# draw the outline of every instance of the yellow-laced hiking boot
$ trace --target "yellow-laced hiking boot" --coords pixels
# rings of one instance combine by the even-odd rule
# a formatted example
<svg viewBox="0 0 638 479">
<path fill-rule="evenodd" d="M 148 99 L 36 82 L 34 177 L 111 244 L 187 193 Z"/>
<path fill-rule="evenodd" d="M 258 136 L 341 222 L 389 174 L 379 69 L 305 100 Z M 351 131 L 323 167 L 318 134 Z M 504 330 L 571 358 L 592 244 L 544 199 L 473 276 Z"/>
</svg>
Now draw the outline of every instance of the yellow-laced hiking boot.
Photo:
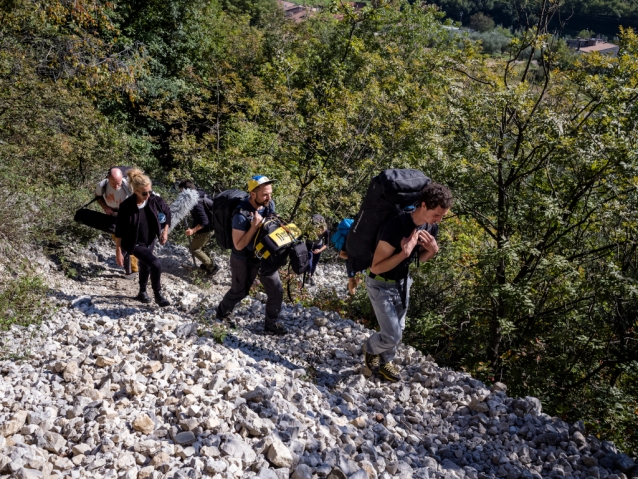
<svg viewBox="0 0 638 479">
<path fill-rule="evenodd" d="M 400 372 L 400 368 L 393 363 L 387 363 L 379 368 L 379 373 L 384 379 L 392 382 L 396 382 L 401 379 Z"/>
<path fill-rule="evenodd" d="M 367 352 L 365 342 L 363 347 L 364 357 L 364 362 L 367 368 L 373 371 L 379 369 L 380 365 L 380 356 L 372 354 Z"/>
</svg>

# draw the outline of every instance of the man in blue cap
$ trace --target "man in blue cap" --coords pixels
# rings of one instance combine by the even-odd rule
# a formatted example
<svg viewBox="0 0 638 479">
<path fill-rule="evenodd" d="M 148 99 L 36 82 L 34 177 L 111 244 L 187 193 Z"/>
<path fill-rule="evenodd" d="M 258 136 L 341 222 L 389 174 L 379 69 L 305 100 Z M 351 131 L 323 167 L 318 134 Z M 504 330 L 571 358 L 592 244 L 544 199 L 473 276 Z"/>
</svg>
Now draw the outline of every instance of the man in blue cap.
<svg viewBox="0 0 638 479">
<path fill-rule="evenodd" d="M 232 235 L 233 243 L 230 264 L 232 280 L 231 287 L 218 306 L 216 315 L 218 320 L 225 320 L 238 302 L 246 297 L 258 273 L 267 295 L 265 322 L 265 331 L 280 335 L 287 334 L 287 329 L 277 320 L 282 307 L 283 295 L 283 289 L 278 271 L 260 271 L 260 261 L 254 256 L 254 238 L 264 218 L 275 213 L 275 206 L 272 200 L 272 183 L 276 180 L 271 180 L 265 176 L 258 175 L 251 178 L 248 182 L 249 197 L 240 203 L 232 219 Z"/>
</svg>

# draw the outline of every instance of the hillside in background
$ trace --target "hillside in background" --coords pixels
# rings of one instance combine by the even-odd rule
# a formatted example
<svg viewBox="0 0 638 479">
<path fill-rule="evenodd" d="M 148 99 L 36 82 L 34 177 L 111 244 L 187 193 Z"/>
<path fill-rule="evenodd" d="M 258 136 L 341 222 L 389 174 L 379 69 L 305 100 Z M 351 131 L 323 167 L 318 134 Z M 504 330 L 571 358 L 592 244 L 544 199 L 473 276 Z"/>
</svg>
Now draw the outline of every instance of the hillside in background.
<svg viewBox="0 0 638 479">
<path fill-rule="evenodd" d="M 629 28 L 638 28 L 638 3 L 631 1 L 612 1 L 568 0 L 560 3 L 550 25 L 550 31 L 575 37 L 579 31 L 587 30 L 612 38 L 618 35 L 620 27 Z M 547 7 L 552 3 L 539 0 L 521 2 L 512 0 L 493 0 L 485 1 L 463 0 L 438 0 L 433 3 L 441 7 L 448 17 L 455 21 L 468 25 L 472 15 L 481 12 L 490 16 L 497 24 L 507 28 L 520 29 L 535 25 L 539 18 L 538 14 L 543 7 Z"/>
</svg>

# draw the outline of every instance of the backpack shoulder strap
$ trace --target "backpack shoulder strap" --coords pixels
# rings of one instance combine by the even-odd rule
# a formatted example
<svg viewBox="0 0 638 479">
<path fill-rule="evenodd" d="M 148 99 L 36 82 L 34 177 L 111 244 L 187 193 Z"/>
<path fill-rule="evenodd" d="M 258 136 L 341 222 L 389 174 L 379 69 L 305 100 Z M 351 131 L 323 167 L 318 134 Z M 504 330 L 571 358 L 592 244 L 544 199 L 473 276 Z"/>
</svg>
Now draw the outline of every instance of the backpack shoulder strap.
<svg viewBox="0 0 638 479">
<path fill-rule="evenodd" d="M 132 194 L 128 186 L 128 183 L 124 177 L 122 183 L 122 187 L 125 190 L 127 197 L 131 196 Z"/>
<path fill-rule="evenodd" d="M 84 209 L 85 208 L 91 204 L 95 202 L 100 198 L 99 196 L 95 196 L 93 199 L 81 207 L 80 209 Z"/>
</svg>

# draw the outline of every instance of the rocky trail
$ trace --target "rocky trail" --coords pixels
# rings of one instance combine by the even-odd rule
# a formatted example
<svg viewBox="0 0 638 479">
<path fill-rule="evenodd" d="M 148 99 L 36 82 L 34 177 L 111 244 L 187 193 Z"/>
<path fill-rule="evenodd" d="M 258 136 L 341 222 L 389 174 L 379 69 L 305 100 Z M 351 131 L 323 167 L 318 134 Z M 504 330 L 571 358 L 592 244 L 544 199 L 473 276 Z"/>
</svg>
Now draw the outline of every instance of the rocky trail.
<svg viewBox="0 0 638 479">
<path fill-rule="evenodd" d="M 537 398 L 508 398 L 504 384 L 486 385 L 466 374 L 442 368 L 410 347 L 402 347 L 396 361 L 402 364 L 404 381 L 391 385 L 371 376 L 361 363 L 361 347 L 370 332 L 356 322 L 313 308 L 285 305 L 281 318 L 292 333 L 281 338 L 263 334 L 263 294 L 247 299 L 234 311 L 237 329 L 226 331 L 208 320 L 229 284 L 227 259 L 218 259 L 224 268 L 209 284 L 193 284 L 193 277 L 183 265 L 191 261 L 185 248 L 168 245 L 158 250 L 164 266 L 163 285 L 173 305 L 162 310 L 133 301 L 138 284 L 124 279 L 114 263 L 112 244 L 98 241 L 85 250 L 79 248 L 67 254 L 78 272 L 75 279 L 66 278 L 55 264 L 41 258 L 40 264 L 50 281 L 56 311 L 41 327 L 14 328 L 0 337 L 3 359 L 0 363 L 0 478 L 201 478 L 341 478 L 518 479 L 544 478 L 621 479 L 638 476 L 638 469 L 631 458 L 618 452 L 614 445 L 585 434 L 583 423 L 569 424 L 542 413 Z M 333 286 L 345 292 L 345 275 L 340 265 L 324 265 L 317 277 L 318 287 Z"/>
</svg>

